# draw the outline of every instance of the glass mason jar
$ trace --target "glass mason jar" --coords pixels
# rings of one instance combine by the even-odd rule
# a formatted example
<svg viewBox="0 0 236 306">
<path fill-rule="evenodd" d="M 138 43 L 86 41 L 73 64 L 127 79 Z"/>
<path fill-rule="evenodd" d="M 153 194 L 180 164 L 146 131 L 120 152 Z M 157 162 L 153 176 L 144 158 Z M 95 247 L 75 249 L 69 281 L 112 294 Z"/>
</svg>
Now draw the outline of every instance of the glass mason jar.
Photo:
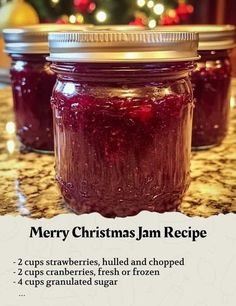
<svg viewBox="0 0 236 306">
<path fill-rule="evenodd" d="M 38 25 L 19 28 L 4 29 L 3 32 L 5 43 L 5 50 L 10 56 L 12 60 L 10 71 L 13 96 L 15 117 L 17 130 L 17 135 L 24 149 L 45 152 L 50 152 L 54 150 L 53 137 L 52 113 L 50 103 L 50 99 L 53 87 L 55 83 L 56 79 L 55 73 L 51 71 L 50 66 L 46 59 L 49 53 L 47 38 L 49 31 L 55 31 L 70 30 L 76 27 L 71 25 L 54 25 L 49 24 L 45 25 Z"/>
<path fill-rule="evenodd" d="M 194 95 L 196 102 L 193 119 L 192 145 L 193 149 L 206 149 L 218 145 L 220 145 L 227 133 L 230 105 L 230 90 L 232 65 L 229 55 L 235 43 L 235 27 L 230 25 L 224 26 L 209 26 L 196 26 L 192 29 L 199 32 L 199 53 L 201 58 L 197 63 L 197 67 L 192 73 L 191 80 L 192 80 Z"/>
<path fill-rule="evenodd" d="M 196 67 L 192 73 L 191 76 L 195 101 L 193 120 L 192 145 L 193 149 L 206 149 L 220 144 L 226 135 L 228 127 L 228 122 L 230 102 L 231 64 L 229 54 L 235 43 L 235 27 L 231 25 L 196 25 L 184 26 L 168 26 L 165 30 L 172 31 L 194 31 L 199 33 L 199 53 L 201 57 L 197 63 Z M 164 28 L 158 27 L 159 31 Z"/>
<path fill-rule="evenodd" d="M 24 148 L 40 151 L 53 151 L 54 146 L 53 141 L 53 136 L 52 113 L 50 105 L 50 101 L 52 90 L 56 80 L 55 74 L 51 70 L 49 64 L 46 60 L 47 54 L 11 54 L 12 62 L 10 71 L 14 104 L 14 108 L 17 130 L 17 135 Z"/>
<path fill-rule="evenodd" d="M 53 33 L 49 35 L 51 69 L 57 74 L 57 81 L 52 94 L 52 103 L 54 123 L 56 166 L 56 178 L 67 205 L 76 213 L 98 212 L 107 217 L 123 217 L 136 214 L 143 210 L 163 212 L 176 210 L 190 182 L 189 172 L 190 162 L 192 118 L 193 101 L 189 72 L 194 68 L 194 61 L 197 57 L 197 35 L 193 33 L 174 33 L 166 34 L 148 30 L 131 32 L 117 31 L 89 31 L 82 33 Z"/>
</svg>

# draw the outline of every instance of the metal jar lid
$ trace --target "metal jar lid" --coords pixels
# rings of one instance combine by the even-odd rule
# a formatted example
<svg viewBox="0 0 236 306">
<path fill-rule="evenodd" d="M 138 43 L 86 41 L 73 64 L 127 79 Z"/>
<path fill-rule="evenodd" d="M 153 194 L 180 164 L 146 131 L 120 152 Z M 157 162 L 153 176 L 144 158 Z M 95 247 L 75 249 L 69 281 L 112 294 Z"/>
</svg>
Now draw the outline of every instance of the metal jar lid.
<svg viewBox="0 0 236 306">
<path fill-rule="evenodd" d="M 94 25 L 93 28 L 93 30 L 100 30 L 107 31 L 105 30 L 111 31 L 109 30 L 119 31 L 123 31 L 140 30 L 145 30 L 146 28 L 145 26 L 133 25 Z"/>
<path fill-rule="evenodd" d="M 167 62 L 180 61 L 195 60 L 199 58 L 197 54 L 198 40 L 198 34 L 191 32 L 162 32 L 150 30 L 132 30 L 128 31 L 120 30 L 97 30 L 91 29 L 84 31 L 49 33 L 49 42 L 50 56 L 47 60 L 54 61 L 87 62 L 158 62 L 169 61 Z"/>
<path fill-rule="evenodd" d="M 7 53 L 12 54 L 20 53 L 18 54 L 49 54 L 48 39 L 48 32 L 81 30 L 92 26 L 88 25 L 76 25 L 68 24 L 64 25 L 54 24 L 41 24 L 39 25 L 26 26 L 17 28 L 7 28 L 2 31 L 5 43 L 5 47 L 4 51 Z"/>
<path fill-rule="evenodd" d="M 235 26 L 231 25 L 179 25 L 175 26 L 160 26 L 156 28 L 156 30 L 163 31 L 191 31 L 199 33 L 199 46 L 198 50 L 222 50 L 231 49 L 235 47 L 235 39 L 236 35 Z"/>
</svg>

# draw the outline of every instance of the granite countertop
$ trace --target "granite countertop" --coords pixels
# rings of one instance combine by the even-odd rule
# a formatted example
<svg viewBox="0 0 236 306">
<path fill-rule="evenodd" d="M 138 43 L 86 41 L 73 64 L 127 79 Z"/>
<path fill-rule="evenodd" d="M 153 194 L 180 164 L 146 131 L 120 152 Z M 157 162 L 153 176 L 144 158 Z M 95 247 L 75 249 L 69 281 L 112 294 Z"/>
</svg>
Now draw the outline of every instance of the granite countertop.
<svg viewBox="0 0 236 306">
<path fill-rule="evenodd" d="M 69 213 L 65 207 L 54 179 L 54 157 L 51 155 L 42 155 L 34 153 L 19 153 L 19 145 L 15 137 L 14 126 L 14 118 L 12 110 L 12 101 L 10 88 L 8 87 L 0 90 L 0 215 L 17 215 L 28 216 L 34 218 L 39 218 L 43 217 L 48 218 L 64 213 Z M 203 216 L 205 217 L 221 213 L 228 213 L 232 212 L 236 213 L 236 84 L 232 87 L 231 106 L 231 113 L 229 133 L 222 145 L 209 150 L 193 153 L 191 169 L 192 182 L 183 202 L 180 209 L 182 213 L 191 216 Z"/>
</svg>

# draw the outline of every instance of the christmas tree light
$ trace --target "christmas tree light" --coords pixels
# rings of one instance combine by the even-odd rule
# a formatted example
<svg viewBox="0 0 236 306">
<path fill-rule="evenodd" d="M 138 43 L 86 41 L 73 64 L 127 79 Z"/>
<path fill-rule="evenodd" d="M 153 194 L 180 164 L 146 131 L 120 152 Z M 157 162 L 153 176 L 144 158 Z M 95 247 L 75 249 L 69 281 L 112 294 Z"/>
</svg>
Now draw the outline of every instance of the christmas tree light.
<svg viewBox="0 0 236 306">
<path fill-rule="evenodd" d="M 107 17 L 107 15 L 105 11 L 98 11 L 96 14 L 96 18 L 98 22 L 102 23 L 106 21 Z"/>
</svg>

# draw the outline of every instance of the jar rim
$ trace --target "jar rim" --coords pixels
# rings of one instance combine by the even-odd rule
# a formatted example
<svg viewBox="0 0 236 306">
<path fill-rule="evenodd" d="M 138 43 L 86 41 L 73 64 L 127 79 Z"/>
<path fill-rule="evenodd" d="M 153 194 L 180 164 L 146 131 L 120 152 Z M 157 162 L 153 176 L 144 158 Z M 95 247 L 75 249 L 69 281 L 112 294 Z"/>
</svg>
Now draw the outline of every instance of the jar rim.
<svg viewBox="0 0 236 306">
<path fill-rule="evenodd" d="M 33 25 L 3 29 L 2 32 L 5 44 L 5 48 L 4 51 L 9 54 L 14 54 L 18 53 L 27 54 L 49 54 L 48 37 L 48 33 L 54 31 L 54 32 L 59 31 L 65 31 L 82 30 L 93 26 L 91 25 L 86 25 L 64 24 L 40 24 L 38 25 Z"/>
<path fill-rule="evenodd" d="M 163 32 L 151 30 L 133 30 L 129 31 L 121 30 L 100 30 L 95 28 L 83 31 L 63 32 L 55 32 L 49 33 L 49 42 L 50 56 L 47 58 L 51 61 L 87 62 L 132 62 L 181 61 L 196 60 L 200 57 L 197 55 L 198 39 L 198 34 L 193 32 Z"/>
<path fill-rule="evenodd" d="M 193 31 L 199 33 L 199 45 L 198 50 L 222 50 L 231 49 L 235 47 L 236 39 L 236 26 L 228 24 L 224 25 L 199 24 L 193 25 L 182 25 L 164 26 L 160 26 L 156 27 L 157 30 L 162 31 Z"/>
</svg>

